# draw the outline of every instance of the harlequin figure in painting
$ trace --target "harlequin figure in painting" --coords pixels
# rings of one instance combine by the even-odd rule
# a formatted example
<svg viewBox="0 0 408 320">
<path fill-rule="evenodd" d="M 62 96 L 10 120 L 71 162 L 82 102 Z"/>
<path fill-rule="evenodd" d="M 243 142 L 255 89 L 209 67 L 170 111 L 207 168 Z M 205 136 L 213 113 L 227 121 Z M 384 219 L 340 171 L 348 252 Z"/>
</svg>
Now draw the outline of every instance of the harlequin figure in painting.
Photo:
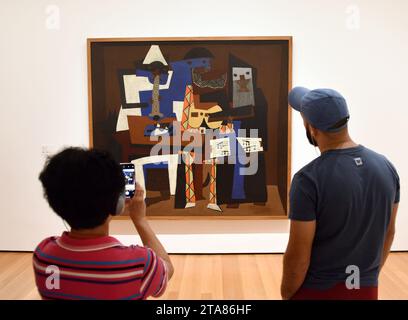
<svg viewBox="0 0 408 320">
<path fill-rule="evenodd" d="M 205 135 L 207 129 L 216 129 L 221 127 L 222 121 L 209 122 L 209 115 L 222 111 L 217 101 L 201 102 L 201 97 L 208 92 L 210 93 L 226 89 L 226 74 L 222 74 L 220 78 L 216 78 L 212 75 L 208 76 L 211 71 L 211 63 L 212 55 L 205 49 L 201 48 L 197 48 L 190 51 L 185 57 L 184 61 L 178 61 L 175 65 L 180 69 L 184 66 L 183 71 L 189 74 L 185 76 L 191 82 L 185 86 L 185 91 L 181 127 L 182 132 L 190 131 L 197 134 L 201 134 Z M 187 152 L 183 152 L 181 157 L 183 161 L 179 166 L 179 174 L 183 175 L 185 181 L 180 181 L 176 195 L 175 208 L 190 208 L 195 207 L 196 201 L 204 199 L 202 192 L 203 188 L 202 183 L 203 170 L 208 169 L 209 173 L 209 195 L 207 208 L 218 211 L 222 209 L 217 205 L 216 170 L 216 159 L 205 159 L 205 153 L 200 151 L 198 155 L 191 151 Z M 196 64 L 201 61 L 201 66 Z M 207 78 L 203 79 L 204 74 Z"/>
</svg>

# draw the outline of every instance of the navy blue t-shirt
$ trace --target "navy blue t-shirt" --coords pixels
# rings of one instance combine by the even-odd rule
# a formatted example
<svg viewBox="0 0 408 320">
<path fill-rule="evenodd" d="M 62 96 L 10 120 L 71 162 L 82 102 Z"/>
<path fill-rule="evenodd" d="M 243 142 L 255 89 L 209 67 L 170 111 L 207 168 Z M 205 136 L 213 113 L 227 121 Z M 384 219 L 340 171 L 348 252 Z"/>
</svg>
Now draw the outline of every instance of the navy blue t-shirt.
<svg viewBox="0 0 408 320">
<path fill-rule="evenodd" d="M 400 194 L 399 178 L 394 166 L 383 156 L 361 145 L 353 148 L 329 150 L 299 171 L 293 178 L 290 193 L 290 220 L 311 221 L 316 220 L 316 231 L 312 249 L 310 265 L 303 286 L 307 288 L 327 289 L 340 282 L 344 282 L 350 274 L 346 274 L 346 268 L 351 265 L 359 266 L 360 274 L 360 286 L 377 286 L 380 266 L 386 231 L 390 221 L 393 205 L 399 202 Z"/>
</svg>

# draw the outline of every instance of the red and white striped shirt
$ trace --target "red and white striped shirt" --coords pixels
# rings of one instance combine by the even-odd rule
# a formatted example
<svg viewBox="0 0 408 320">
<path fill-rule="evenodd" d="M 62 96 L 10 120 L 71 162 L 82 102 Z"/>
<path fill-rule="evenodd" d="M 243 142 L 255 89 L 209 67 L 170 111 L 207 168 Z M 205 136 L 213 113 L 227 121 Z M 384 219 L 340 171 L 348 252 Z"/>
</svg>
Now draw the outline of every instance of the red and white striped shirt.
<svg viewBox="0 0 408 320">
<path fill-rule="evenodd" d="M 33 264 L 38 291 L 44 299 L 145 299 L 150 296 L 157 297 L 163 293 L 166 287 L 168 279 L 166 265 L 164 261 L 149 248 L 138 246 L 125 246 L 113 237 L 107 236 L 88 239 L 79 239 L 70 237 L 68 232 L 64 232 L 61 237 L 51 237 L 44 240 L 38 245 L 33 255 Z M 50 276 L 58 279 L 59 283 L 50 280 Z"/>
</svg>

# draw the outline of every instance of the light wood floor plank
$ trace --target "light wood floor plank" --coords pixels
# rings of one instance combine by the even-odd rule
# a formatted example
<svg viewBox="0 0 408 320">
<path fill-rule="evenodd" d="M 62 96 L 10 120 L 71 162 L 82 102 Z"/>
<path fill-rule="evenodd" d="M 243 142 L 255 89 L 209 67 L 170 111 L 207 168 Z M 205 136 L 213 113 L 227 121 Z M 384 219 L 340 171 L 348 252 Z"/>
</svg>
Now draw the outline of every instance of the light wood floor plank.
<svg viewBox="0 0 408 320">
<path fill-rule="evenodd" d="M 205 299 L 224 299 L 228 300 L 243 299 L 280 299 L 280 282 L 282 274 L 282 254 L 257 254 L 247 255 L 171 255 L 175 269 L 175 273 L 169 284 L 165 294 L 159 299 L 194 299 L 198 300 Z M 0 252 L 0 299 L 40 299 L 36 289 L 31 258 L 33 254 L 29 253 Z M 408 253 L 393 253 L 389 257 L 380 276 L 379 299 L 400 299 L 408 300 Z"/>
</svg>

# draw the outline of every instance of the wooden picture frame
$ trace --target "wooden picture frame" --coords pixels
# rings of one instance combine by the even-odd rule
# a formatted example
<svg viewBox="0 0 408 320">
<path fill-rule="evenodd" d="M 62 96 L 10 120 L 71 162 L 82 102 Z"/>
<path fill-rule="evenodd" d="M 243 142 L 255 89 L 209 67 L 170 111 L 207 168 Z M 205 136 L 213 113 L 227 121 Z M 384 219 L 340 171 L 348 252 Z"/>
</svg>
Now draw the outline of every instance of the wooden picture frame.
<svg viewBox="0 0 408 320">
<path fill-rule="evenodd" d="M 279 70 L 279 75 L 274 75 L 275 79 L 279 79 L 279 83 L 274 82 L 279 88 L 279 98 L 274 97 L 274 114 L 277 125 L 272 136 L 270 126 L 266 126 L 265 133 L 270 141 L 274 140 L 276 145 L 269 142 L 277 151 L 278 156 L 273 159 L 274 177 L 268 171 L 265 179 L 276 181 L 276 196 L 281 202 L 280 206 L 283 210 L 272 210 L 272 214 L 250 213 L 252 209 L 244 208 L 231 209 L 228 214 L 222 213 L 196 214 L 188 208 L 190 213 L 174 214 L 161 214 L 156 212 L 152 213 L 148 208 L 147 214 L 149 219 L 171 220 L 176 219 L 202 220 L 213 219 L 236 219 L 240 220 L 255 219 L 286 219 L 289 211 L 289 189 L 291 178 L 291 130 L 292 114 L 287 102 L 287 96 L 292 87 L 292 36 L 264 36 L 260 37 L 183 37 L 161 38 L 87 38 L 88 84 L 89 142 L 89 146 L 110 149 L 102 142 L 112 130 L 112 120 L 117 114 L 117 106 L 123 104 L 123 93 L 118 93 L 122 89 L 118 84 L 121 78 L 115 77 L 114 73 L 123 75 L 123 70 L 137 67 L 130 65 L 129 56 L 136 52 L 134 62 L 142 61 L 138 51 L 146 53 L 150 46 L 158 46 L 163 53 L 164 62 L 170 55 L 170 59 L 182 60 L 183 56 L 179 57 L 177 52 L 185 51 L 192 52 L 195 47 L 205 48 L 214 53 L 213 60 L 220 59 L 227 59 L 222 51 L 229 50 L 228 57 L 233 56 L 237 61 L 242 59 L 234 56 L 234 52 L 251 52 L 253 58 L 259 52 L 261 59 L 254 59 L 235 66 L 242 67 L 251 67 L 251 72 L 255 72 L 253 82 L 256 90 L 260 89 L 255 82 L 259 79 L 265 83 L 267 78 L 258 67 L 252 67 L 253 63 L 258 63 L 267 57 L 270 51 L 275 69 L 269 68 L 268 70 Z M 130 143 L 133 152 L 144 152 L 150 148 L 146 145 Z M 111 117 L 109 126 L 103 127 L 101 120 L 104 111 L 106 117 Z M 261 92 L 267 91 L 266 106 L 268 106 L 271 95 L 267 86 L 263 85 Z M 271 151 L 266 150 L 264 160 L 271 159 Z M 268 210 L 268 204 L 263 203 L 257 204 L 261 207 L 266 205 L 264 212 Z M 106 105 L 116 110 L 108 114 Z M 123 162 L 123 154 L 127 154 L 129 159 L 129 153 L 123 153 L 118 161 Z M 121 216 L 114 219 L 130 219 L 125 216 Z M 101 106 L 105 106 L 103 112 L 98 111 Z M 174 209 L 174 212 L 178 212 L 186 209 Z M 135 105 L 128 103 L 131 107 Z M 119 65 L 123 60 L 123 65 Z"/>
</svg>

